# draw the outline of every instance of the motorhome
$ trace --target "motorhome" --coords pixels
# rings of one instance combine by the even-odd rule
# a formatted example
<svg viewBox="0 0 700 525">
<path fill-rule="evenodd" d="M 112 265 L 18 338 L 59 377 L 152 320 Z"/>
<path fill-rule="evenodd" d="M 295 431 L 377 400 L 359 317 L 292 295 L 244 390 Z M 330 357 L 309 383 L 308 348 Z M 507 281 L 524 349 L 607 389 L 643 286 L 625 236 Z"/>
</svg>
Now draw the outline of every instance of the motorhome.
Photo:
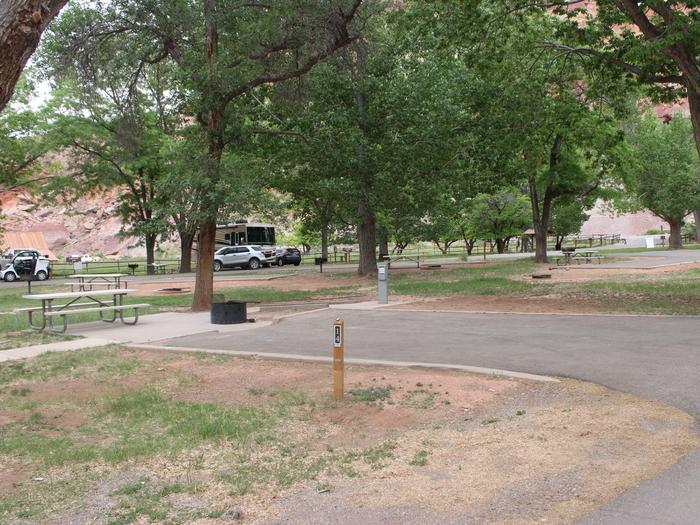
<svg viewBox="0 0 700 525">
<path fill-rule="evenodd" d="M 241 223 L 233 223 L 217 225 L 216 236 L 215 242 L 217 247 L 239 245 L 259 245 L 265 247 L 273 247 L 276 241 L 275 236 L 275 227 L 271 224 L 239 222 Z"/>
</svg>

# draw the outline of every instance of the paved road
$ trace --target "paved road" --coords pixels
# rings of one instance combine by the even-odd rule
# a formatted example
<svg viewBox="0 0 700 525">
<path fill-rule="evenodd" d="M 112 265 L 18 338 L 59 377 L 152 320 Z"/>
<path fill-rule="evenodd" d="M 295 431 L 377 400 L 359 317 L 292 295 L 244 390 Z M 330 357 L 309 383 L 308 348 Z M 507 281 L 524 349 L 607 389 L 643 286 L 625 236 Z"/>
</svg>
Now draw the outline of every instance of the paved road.
<svg viewBox="0 0 700 525">
<path fill-rule="evenodd" d="M 210 333 L 168 340 L 165 345 L 250 351 L 254 349 L 322 356 L 329 355 L 331 323 L 340 314 L 346 322 L 346 352 L 348 357 L 468 365 L 580 378 L 676 406 L 691 413 L 697 418 L 700 414 L 700 351 L 697 344 L 700 319 L 679 317 L 645 317 L 451 314 L 386 310 L 348 311 L 327 310 L 284 320 L 277 325 L 239 335 Z M 644 483 L 584 520 L 584 524 L 700 524 L 700 452 L 694 452 L 661 476 Z"/>
</svg>

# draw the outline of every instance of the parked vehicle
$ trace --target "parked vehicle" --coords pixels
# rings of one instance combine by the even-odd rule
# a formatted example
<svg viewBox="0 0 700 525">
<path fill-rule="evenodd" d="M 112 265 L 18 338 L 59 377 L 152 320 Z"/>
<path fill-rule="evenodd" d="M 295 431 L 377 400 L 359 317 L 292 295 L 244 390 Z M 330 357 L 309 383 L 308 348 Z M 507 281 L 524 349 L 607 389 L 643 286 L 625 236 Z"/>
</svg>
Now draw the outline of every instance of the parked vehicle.
<svg viewBox="0 0 700 525">
<path fill-rule="evenodd" d="M 214 271 L 218 272 L 226 268 L 233 268 L 237 267 L 253 269 L 254 270 L 258 269 L 263 265 L 268 263 L 264 253 L 261 251 L 259 246 L 254 246 L 244 245 L 242 246 L 232 246 L 221 248 L 215 252 L 214 261 Z"/>
<path fill-rule="evenodd" d="M 217 245 L 254 245 L 270 247 L 274 246 L 276 241 L 275 236 L 275 227 L 271 224 L 239 222 L 217 225 L 215 241 Z"/>
<path fill-rule="evenodd" d="M 10 263 L 5 266 L 0 272 L 0 278 L 8 282 L 12 282 L 22 278 L 42 281 L 48 279 L 51 273 L 50 262 L 48 257 L 41 255 L 38 250 L 28 249 L 16 251 Z"/>
<path fill-rule="evenodd" d="M 276 261 L 275 261 L 278 266 L 282 266 L 286 264 L 294 264 L 295 266 L 299 266 L 302 260 L 301 253 L 297 248 L 285 247 L 281 248 L 278 248 L 275 253 Z"/>
<path fill-rule="evenodd" d="M 263 253 L 265 257 L 265 261 L 263 263 L 263 267 L 269 267 L 276 262 L 276 253 L 274 247 L 254 245 L 252 245 L 253 248 Z"/>
</svg>

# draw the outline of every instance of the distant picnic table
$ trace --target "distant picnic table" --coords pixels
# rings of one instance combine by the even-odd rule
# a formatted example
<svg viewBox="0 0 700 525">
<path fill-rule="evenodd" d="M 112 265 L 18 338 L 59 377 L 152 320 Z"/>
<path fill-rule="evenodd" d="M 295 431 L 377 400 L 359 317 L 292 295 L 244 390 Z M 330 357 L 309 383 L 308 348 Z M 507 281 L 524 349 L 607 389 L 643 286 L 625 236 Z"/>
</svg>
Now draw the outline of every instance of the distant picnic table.
<svg viewBox="0 0 700 525">
<path fill-rule="evenodd" d="M 117 273 L 113 273 L 109 274 L 74 274 L 66 277 L 70 279 L 76 279 L 78 283 L 66 283 L 71 286 L 71 291 L 75 291 L 74 289 L 77 285 L 77 291 L 82 291 L 93 290 L 93 287 L 106 287 L 107 289 L 116 288 L 121 288 L 123 283 L 125 288 L 127 288 L 127 282 L 122 279 L 128 276 L 127 274 Z"/>
<path fill-rule="evenodd" d="M 582 264 L 584 263 L 589 264 L 594 261 L 598 261 L 599 265 L 604 256 L 600 255 L 597 250 L 585 249 L 580 250 L 562 250 L 562 255 L 555 258 L 557 265 L 563 265 Z"/>
<path fill-rule="evenodd" d="M 383 260 L 388 263 L 390 268 L 392 262 L 407 261 L 416 263 L 417 267 L 420 267 L 420 255 L 413 256 L 405 255 L 384 255 Z"/>
</svg>

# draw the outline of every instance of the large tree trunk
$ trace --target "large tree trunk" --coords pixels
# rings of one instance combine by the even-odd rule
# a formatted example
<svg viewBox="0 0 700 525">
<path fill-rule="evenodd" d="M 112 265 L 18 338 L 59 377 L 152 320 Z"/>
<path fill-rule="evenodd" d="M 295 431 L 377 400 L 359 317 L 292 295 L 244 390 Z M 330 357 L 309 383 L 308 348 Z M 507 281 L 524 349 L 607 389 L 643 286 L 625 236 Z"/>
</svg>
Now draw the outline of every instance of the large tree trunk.
<svg viewBox="0 0 700 525">
<path fill-rule="evenodd" d="M 682 240 L 681 233 L 682 221 L 669 221 L 670 228 L 669 249 L 678 249 L 682 248 Z"/>
<path fill-rule="evenodd" d="M 0 111 L 4 108 L 12 97 L 15 86 L 27 62 L 38 46 L 42 34 L 47 26 L 65 5 L 68 0 L 0 0 Z"/>
<path fill-rule="evenodd" d="M 535 177 L 531 176 L 528 180 L 530 198 L 532 210 L 533 223 L 535 248 L 535 263 L 547 263 L 547 246 L 548 226 L 551 203 L 551 195 L 548 189 L 545 192 L 542 207 L 540 207 Z"/>
<path fill-rule="evenodd" d="M 192 311 L 205 311 L 211 308 L 213 296 L 213 263 L 216 246 L 216 220 L 220 205 L 216 187 L 219 181 L 221 160 L 225 144 L 224 138 L 225 118 L 225 102 L 221 101 L 224 105 L 210 109 L 198 118 L 208 138 L 208 148 L 205 160 L 204 172 L 211 185 L 209 189 L 213 192 L 212 196 L 206 197 L 202 208 L 208 212 L 208 219 L 200 228 L 194 293 L 192 307 Z M 217 69 L 218 41 L 218 29 L 216 23 L 216 0 L 203 0 L 207 66 L 208 64 L 207 78 L 211 91 L 212 100 L 217 100 L 221 87 Z"/>
<path fill-rule="evenodd" d="M 532 210 L 533 220 L 533 228 L 535 232 L 535 263 L 547 263 L 547 245 L 548 229 L 551 212 L 551 207 L 554 196 L 551 185 L 546 188 L 542 199 L 542 204 L 540 208 L 540 205 L 535 175 L 528 177 L 529 192 Z M 549 168 L 552 169 L 557 165 L 563 139 L 563 135 L 557 134 L 550 150 Z"/>
<path fill-rule="evenodd" d="M 157 236 L 154 234 L 147 234 L 145 237 L 146 259 L 146 266 L 147 274 L 150 275 L 154 273 L 155 251 Z"/>
<path fill-rule="evenodd" d="M 694 215 L 695 225 L 695 240 L 696 242 L 700 242 L 700 210 L 695 210 L 693 214 Z"/>
<path fill-rule="evenodd" d="M 180 241 L 180 262 L 179 273 L 190 273 L 192 270 L 191 260 L 192 262 L 192 247 L 196 233 L 180 231 L 179 233 Z"/>
<path fill-rule="evenodd" d="M 323 223 L 321 226 L 321 256 L 325 262 L 328 260 L 328 241 L 329 229 L 327 223 Z"/>
<path fill-rule="evenodd" d="M 556 235 L 555 240 L 555 250 L 560 250 L 562 249 L 562 245 L 565 238 L 565 236 L 561 235 Z"/>
<path fill-rule="evenodd" d="M 376 257 L 376 219 L 373 211 L 364 202 L 360 202 L 358 209 L 360 218 L 360 222 L 358 230 L 359 255 L 360 259 L 358 269 L 358 274 L 363 276 L 377 272 Z"/>
<path fill-rule="evenodd" d="M 381 261 L 383 256 L 389 256 L 389 249 L 388 245 L 389 241 L 387 229 L 383 226 L 378 227 L 379 252 L 379 257 Z"/>
<path fill-rule="evenodd" d="M 200 230 L 199 235 L 197 258 L 197 266 L 195 280 L 195 292 L 192 305 L 192 311 L 205 311 L 211 308 L 213 293 L 213 255 L 215 250 L 216 220 L 212 219 L 202 226 Z"/>
<path fill-rule="evenodd" d="M 505 253 L 506 243 L 506 239 L 496 239 L 496 243 L 497 253 L 501 254 Z"/>
<path fill-rule="evenodd" d="M 689 111 L 691 119 L 696 147 L 700 155 L 700 93 L 694 90 L 691 85 L 687 85 L 687 97 L 689 105 Z M 690 84 L 687 81 L 686 84 Z"/>
</svg>

